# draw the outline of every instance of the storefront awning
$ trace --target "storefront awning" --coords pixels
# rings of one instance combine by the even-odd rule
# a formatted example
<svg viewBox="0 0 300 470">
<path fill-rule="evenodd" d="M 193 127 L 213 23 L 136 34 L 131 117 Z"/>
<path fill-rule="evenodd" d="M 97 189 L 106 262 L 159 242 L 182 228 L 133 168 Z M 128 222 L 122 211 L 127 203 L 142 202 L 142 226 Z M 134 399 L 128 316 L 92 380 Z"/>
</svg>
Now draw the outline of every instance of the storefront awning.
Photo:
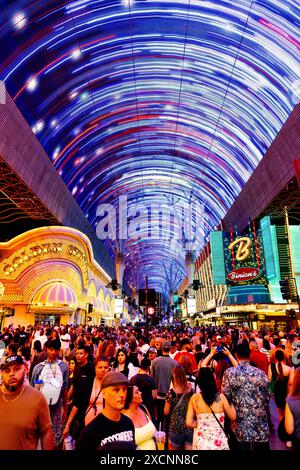
<svg viewBox="0 0 300 470">
<path fill-rule="evenodd" d="M 42 287 L 34 296 L 32 302 L 32 306 L 44 306 L 49 307 L 53 305 L 58 306 L 77 306 L 77 297 L 74 289 L 65 283 L 60 281 L 54 281 Z"/>
</svg>

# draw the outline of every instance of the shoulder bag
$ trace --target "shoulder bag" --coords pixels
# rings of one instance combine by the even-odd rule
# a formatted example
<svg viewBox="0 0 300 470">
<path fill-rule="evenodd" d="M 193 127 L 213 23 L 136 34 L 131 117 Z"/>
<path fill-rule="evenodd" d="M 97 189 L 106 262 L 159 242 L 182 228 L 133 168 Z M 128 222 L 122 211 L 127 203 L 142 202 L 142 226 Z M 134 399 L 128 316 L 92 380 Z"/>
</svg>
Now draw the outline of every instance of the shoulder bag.
<svg viewBox="0 0 300 470">
<path fill-rule="evenodd" d="M 210 405 L 208 405 L 214 417 L 223 431 L 227 438 L 230 450 L 237 450 L 238 448 L 238 442 L 236 436 L 234 432 L 230 430 L 227 433 L 226 431 L 223 425 L 222 425 L 212 409 Z"/>
<path fill-rule="evenodd" d="M 86 411 L 84 417 L 85 418 L 91 409 L 94 407 L 101 392 L 101 388 L 100 388 L 97 395 L 94 400 L 92 404 L 90 406 Z"/>
</svg>

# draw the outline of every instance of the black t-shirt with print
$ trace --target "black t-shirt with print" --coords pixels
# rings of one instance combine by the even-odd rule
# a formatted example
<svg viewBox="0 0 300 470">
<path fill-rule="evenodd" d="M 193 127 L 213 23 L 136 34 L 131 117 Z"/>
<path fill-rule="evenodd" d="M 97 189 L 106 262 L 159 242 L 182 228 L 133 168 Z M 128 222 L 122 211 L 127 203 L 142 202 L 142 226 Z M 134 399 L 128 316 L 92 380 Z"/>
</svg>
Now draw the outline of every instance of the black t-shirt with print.
<svg viewBox="0 0 300 470">
<path fill-rule="evenodd" d="M 81 432 L 81 433 L 76 445 L 76 450 L 104 450 L 108 448 L 116 448 L 121 447 L 124 449 L 132 450 L 136 448 L 134 426 L 132 421 L 126 416 L 122 414 L 120 419 L 118 422 L 110 420 L 101 413 Z"/>
<path fill-rule="evenodd" d="M 19 344 L 20 346 L 24 346 L 28 338 L 28 333 L 24 332 L 20 332 L 19 335 Z"/>
</svg>

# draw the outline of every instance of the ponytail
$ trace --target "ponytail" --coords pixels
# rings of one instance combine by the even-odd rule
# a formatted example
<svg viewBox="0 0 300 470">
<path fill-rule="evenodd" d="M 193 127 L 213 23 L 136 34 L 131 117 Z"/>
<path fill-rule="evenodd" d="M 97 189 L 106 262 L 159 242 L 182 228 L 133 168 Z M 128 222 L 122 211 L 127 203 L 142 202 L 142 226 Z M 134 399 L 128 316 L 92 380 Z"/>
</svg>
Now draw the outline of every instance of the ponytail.
<svg viewBox="0 0 300 470">
<path fill-rule="evenodd" d="M 283 372 L 282 361 L 278 361 L 278 367 L 279 375 L 282 376 L 283 376 Z"/>
<path fill-rule="evenodd" d="M 278 367 L 279 375 L 282 376 L 283 376 L 283 370 L 282 363 L 284 360 L 284 354 L 282 350 L 277 350 L 275 353 L 275 358 L 278 362 Z"/>
</svg>

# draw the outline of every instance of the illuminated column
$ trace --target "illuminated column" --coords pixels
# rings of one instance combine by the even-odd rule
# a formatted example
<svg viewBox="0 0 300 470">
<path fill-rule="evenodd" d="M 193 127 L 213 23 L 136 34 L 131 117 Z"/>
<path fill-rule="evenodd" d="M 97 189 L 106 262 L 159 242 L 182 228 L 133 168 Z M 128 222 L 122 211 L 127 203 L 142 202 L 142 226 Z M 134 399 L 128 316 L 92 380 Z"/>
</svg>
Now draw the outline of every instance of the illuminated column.
<svg viewBox="0 0 300 470">
<path fill-rule="evenodd" d="M 138 294 L 137 289 L 136 287 L 132 287 L 132 300 L 134 300 L 137 305 L 138 303 Z"/>
<path fill-rule="evenodd" d="M 187 251 L 185 255 L 185 260 L 186 272 L 188 283 L 189 296 L 193 294 L 193 289 L 192 289 L 189 287 L 192 283 L 193 282 L 194 270 L 194 252 L 192 251 Z"/>
<path fill-rule="evenodd" d="M 124 253 L 122 252 L 118 252 L 116 255 L 115 260 L 116 274 L 116 278 L 117 282 L 121 287 L 118 288 L 118 295 L 122 295 L 122 291 L 123 277 L 125 266 L 124 257 Z"/>
<path fill-rule="evenodd" d="M 4 308 L 2 308 L 0 312 L 0 331 L 2 331 L 2 325 L 5 314 L 4 316 Z M 4 293 L 5 289 L 4 285 L 0 282 L 0 299 L 2 298 Z"/>
<path fill-rule="evenodd" d="M 185 261 L 186 271 L 188 283 L 188 296 L 195 296 L 195 293 L 192 287 L 193 280 L 194 278 L 195 264 L 194 251 L 186 251 L 185 257 Z M 191 314 L 188 310 L 187 306 L 188 302 L 187 298 L 186 301 L 186 308 L 187 316 L 188 318 Z"/>
<path fill-rule="evenodd" d="M 124 257 L 124 253 L 122 252 L 117 252 L 115 257 L 116 277 L 117 282 L 119 286 L 116 292 L 116 293 L 118 297 L 122 297 L 122 291 L 123 277 L 125 266 Z M 115 316 L 115 325 L 119 324 L 119 319 Z M 123 309 L 122 316 L 124 313 L 124 306 Z"/>
</svg>

